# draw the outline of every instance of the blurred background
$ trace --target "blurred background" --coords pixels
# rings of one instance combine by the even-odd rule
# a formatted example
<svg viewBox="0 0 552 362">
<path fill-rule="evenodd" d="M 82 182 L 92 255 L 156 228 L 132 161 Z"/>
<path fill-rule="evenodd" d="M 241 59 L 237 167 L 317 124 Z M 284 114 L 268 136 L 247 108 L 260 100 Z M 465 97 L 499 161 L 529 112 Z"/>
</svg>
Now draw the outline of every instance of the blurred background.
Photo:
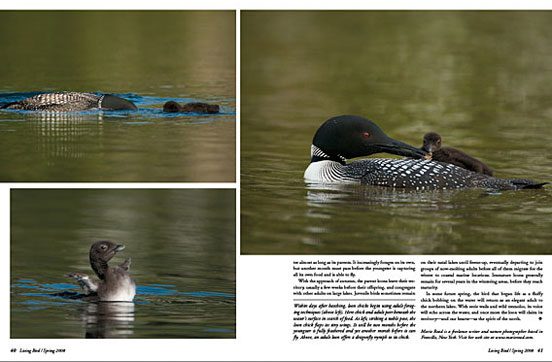
<svg viewBox="0 0 552 362">
<path fill-rule="evenodd" d="M 550 189 L 518 192 L 486 193 L 482 190 L 419 192 L 384 190 L 361 186 L 316 187 L 303 184 L 303 173 L 309 163 L 312 138 L 319 125 L 330 117 L 345 114 L 361 115 L 374 121 L 391 137 L 421 147 L 424 133 L 434 131 L 441 134 L 444 145 L 458 148 L 482 160 L 493 168 L 497 177 L 530 178 L 541 181 L 552 181 L 552 112 L 550 78 L 552 71 L 552 12 L 530 11 L 241 11 L 241 165 L 242 253 L 294 254 L 536 254 L 552 252 L 552 198 Z M 375 157 L 394 157 L 382 153 Z"/>
<path fill-rule="evenodd" d="M 73 91 L 114 93 L 135 102 L 140 111 L 79 114 L 42 114 L 8 111 L 0 111 L 0 181 L 235 181 L 235 11 L 0 11 L 0 47 L 2 51 L 2 66 L 0 70 L 0 104 L 14 101 L 23 92 Z M 160 110 L 164 102 L 171 99 L 181 102 L 202 102 L 215 103 L 221 105 L 221 115 L 180 115 L 163 114 Z"/>
<path fill-rule="evenodd" d="M 199 189 L 150 190 L 140 189 L 11 189 L 11 338 L 114 338 L 121 337 L 144 338 L 235 338 L 235 190 Z M 93 275 L 88 256 L 91 243 L 100 240 L 111 240 L 125 245 L 125 250 L 117 254 L 110 263 L 116 265 L 131 257 L 132 261 L 130 272 L 137 285 L 137 293 L 134 303 L 92 303 L 77 299 L 67 298 L 67 294 L 80 292 L 77 285 L 63 275 L 72 271 Z"/>
</svg>

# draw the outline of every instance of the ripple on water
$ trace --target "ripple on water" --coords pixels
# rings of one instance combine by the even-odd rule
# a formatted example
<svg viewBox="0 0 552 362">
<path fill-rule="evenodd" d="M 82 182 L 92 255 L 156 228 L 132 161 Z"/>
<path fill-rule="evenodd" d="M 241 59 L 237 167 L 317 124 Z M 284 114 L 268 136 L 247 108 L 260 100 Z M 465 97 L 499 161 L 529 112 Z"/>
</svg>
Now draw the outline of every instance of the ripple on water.
<svg viewBox="0 0 552 362">
<path fill-rule="evenodd" d="M 100 303 L 86 300 L 76 285 L 65 283 L 41 283 L 32 279 L 20 279 L 12 282 L 12 312 L 16 310 L 19 314 L 24 313 L 28 317 L 14 321 L 20 329 L 23 323 L 30 325 L 37 338 L 51 337 L 76 338 L 166 338 L 189 337 L 234 338 L 235 333 L 235 294 L 214 291 L 180 291 L 172 284 L 159 284 L 139 285 L 134 303 L 122 302 Z M 29 338 L 29 333 L 24 336 L 12 335 L 12 338 Z"/>
<path fill-rule="evenodd" d="M 69 283 L 40 283 L 31 279 L 18 279 L 12 286 L 12 292 L 15 292 L 17 296 L 24 297 L 20 302 L 23 304 L 36 304 L 47 305 L 49 302 L 55 305 L 60 304 L 59 300 L 65 300 L 68 302 L 75 300 L 79 302 L 84 295 L 79 293 L 81 289 L 77 286 Z M 169 302 L 175 302 L 183 297 L 196 298 L 216 298 L 227 299 L 232 302 L 235 298 L 234 294 L 215 291 L 191 291 L 183 292 L 177 290 L 175 285 L 165 284 L 151 284 L 147 285 L 139 285 L 136 289 L 136 302 L 158 303 Z M 163 298 L 168 296 L 176 297 L 174 300 Z M 33 298 L 47 298 L 45 299 L 35 299 Z"/>
</svg>

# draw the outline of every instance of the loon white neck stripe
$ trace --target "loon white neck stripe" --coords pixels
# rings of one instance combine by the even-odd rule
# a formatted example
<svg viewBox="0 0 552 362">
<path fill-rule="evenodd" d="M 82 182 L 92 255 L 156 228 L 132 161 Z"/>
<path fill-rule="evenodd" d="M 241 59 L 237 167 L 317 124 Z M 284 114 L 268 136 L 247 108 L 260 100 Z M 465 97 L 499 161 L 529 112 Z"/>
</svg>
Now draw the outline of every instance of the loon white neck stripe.
<svg viewBox="0 0 552 362">
<path fill-rule="evenodd" d="M 102 107 L 102 102 L 105 96 L 106 95 L 102 95 L 99 100 L 98 103 L 98 108 L 101 109 Z"/>
<path fill-rule="evenodd" d="M 347 175 L 346 171 L 346 167 L 338 162 L 329 160 L 321 160 L 323 161 L 314 162 L 309 165 L 304 174 L 304 178 L 308 181 L 328 183 L 334 183 L 353 182 L 357 183 L 360 182 L 360 179 L 351 177 Z"/>
<path fill-rule="evenodd" d="M 330 158 L 328 155 L 319 148 L 316 146 L 312 144 L 311 147 L 311 157 L 317 156 L 318 157 L 326 158 Z"/>
<path fill-rule="evenodd" d="M 318 147 L 312 144 L 311 147 L 311 158 L 315 156 L 323 158 L 330 159 L 330 156 L 328 155 L 322 150 Z M 344 162 L 348 161 L 347 160 L 346 158 L 338 154 L 337 156 Z"/>
</svg>

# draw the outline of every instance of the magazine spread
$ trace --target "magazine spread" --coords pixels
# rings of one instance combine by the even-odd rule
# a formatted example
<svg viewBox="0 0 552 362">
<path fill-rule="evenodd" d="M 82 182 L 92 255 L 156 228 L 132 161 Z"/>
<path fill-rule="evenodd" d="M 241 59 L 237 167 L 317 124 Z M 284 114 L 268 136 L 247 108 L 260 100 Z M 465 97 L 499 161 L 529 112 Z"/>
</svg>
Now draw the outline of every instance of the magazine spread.
<svg viewBox="0 0 552 362">
<path fill-rule="evenodd" d="M 552 155 L 552 70 L 552 12 L 533 2 L 501 4 L 392 3 L 213 1 L 191 4 L 169 0 L 154 4 L 122 2 L 81 5 L 59 1 L 49 4 L 3 4 L 0 13 L 0 205 L 3 304 L 2 361 L 552 361 L 551 339 Z"/>
</svg>

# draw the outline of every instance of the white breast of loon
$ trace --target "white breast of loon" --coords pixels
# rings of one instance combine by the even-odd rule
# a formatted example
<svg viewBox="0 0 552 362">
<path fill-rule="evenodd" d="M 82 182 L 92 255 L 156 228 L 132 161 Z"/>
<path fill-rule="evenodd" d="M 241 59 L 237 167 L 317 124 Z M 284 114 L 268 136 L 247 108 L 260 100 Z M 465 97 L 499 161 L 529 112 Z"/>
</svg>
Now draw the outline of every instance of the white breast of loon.
<svg viewBox="0 0 552 362">
<path fill-rule="evenodd" d="M 346 167 L 337 162 L 328 160 L 322 160 L 324 161 L 313 162 L 308 166 L 304 173 L 304 179 L 309 182 L 332 183 L 360 183 L 362 180 L 348 177 L 345 169 Z"/>
<path fill-rule="evenodd" d="M 98 295 L 101 301 L 124 302 L 132 302 L 136 293 L 136 289 L 134 281 L 130 277 L 126 276 L 126 277 L 118 279 L 117 288 L 111 289 L 104 288 L 100 287 L 98 290 Z"/>
</svg>

